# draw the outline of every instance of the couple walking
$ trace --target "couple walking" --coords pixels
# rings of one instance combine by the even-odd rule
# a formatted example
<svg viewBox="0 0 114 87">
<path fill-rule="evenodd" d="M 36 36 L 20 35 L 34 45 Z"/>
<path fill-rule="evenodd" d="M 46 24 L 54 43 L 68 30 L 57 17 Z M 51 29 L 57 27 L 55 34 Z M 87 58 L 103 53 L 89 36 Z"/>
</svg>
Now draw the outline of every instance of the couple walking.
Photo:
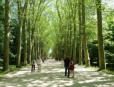
<svg viewBox="0 0 114 87">
<path fill-rule="evenodd" d="M 73 58 L 71 61 L 70 57 L 68 57 L 64 59 L 64 63 L 65 71 L 65 76 L 69 77 L 70 75 L 71 73 L 73 78 L 74 78 L 74 63 Z"/>
<path fill-rule="evenodd" d="M 34 60 L 36 59 L 33 60 L 31 70 L 33 73 L 35 70 L 35 61 L 38 67 L 38 72 L 42 71 L 41 70 L 41 68 L 42 60 L 39 56 L 38 59 Z"/>
</svg>

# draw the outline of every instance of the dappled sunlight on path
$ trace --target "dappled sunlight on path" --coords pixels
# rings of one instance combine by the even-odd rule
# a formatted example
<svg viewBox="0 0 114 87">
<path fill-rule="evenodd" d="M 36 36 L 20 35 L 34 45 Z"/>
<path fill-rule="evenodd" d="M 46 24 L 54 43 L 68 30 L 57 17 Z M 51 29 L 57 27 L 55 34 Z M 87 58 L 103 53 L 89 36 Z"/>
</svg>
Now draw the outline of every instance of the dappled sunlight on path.
<svg viewBox="0 0 114 87">
<path fill-rule="evenodd" d="M 79 66 L 76 65 L 75 72 L 75 78 L 68 78 L 64 76 L 64 71 L 63 62 L 59 62 L 52 60 L 48 59 L 50 60 L 48 60 L 44 63 L 42 65 L 42 71 L 40 72 L 37 71 L 37 67 L 36 66 L 36 71 L 31 73 L 30 68 L 31 67 L 29 67 L 22 69 L 19 71 L 11 73 L 8 74 L 3 77 L 0 77 L 0 87 L 114 87 L 114 76 L 112 75 L 108 75 L 101 72 L 97 72 L 97 71 Z"/>
</svg>

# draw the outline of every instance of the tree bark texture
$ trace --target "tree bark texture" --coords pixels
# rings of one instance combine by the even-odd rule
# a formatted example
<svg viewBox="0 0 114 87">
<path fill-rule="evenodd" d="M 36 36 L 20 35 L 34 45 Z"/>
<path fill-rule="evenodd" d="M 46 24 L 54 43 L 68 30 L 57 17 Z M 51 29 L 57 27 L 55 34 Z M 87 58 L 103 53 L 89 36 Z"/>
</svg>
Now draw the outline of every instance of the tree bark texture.
<svg viewBox="0 0 114 87">
<path fill-rule="evenodd" d="M 82 63 L 82 35 L 83 31 L 82 33 L 81 22 L 82 22 L 81 19 L 81 9 L 80 11 L 81 7 L 81 2 L 82 1 L 78 0 L 78 14 L 79 20 L 78 18 L 79 22 L 79 65 L 83 64 Z"/>
<path fill-rule="evenodd" d="M 96 0 L 97 12 L 97 20 L 98 34 L 98 47 L 99 61 L 99 65 L 100 69 L 105 69 L 106 68 L 105 63 L 104 49 L 103 42 L 102 28 L 102 17 L 101 4 L 101 0 Z"/>
<path fill-rule="evenodd" d="M 26 29 L 26 24 L 27 20 L 26 22 L 26 16 L 28 4 L 28 0 L 26 0 L 24 6 L 24 16 L 23 21 L 24 33 L 24 65 L 28 64 L 27 63 L 27 45 L 26 32 L 27 32 Z"/>
<path fill-rule="evenodd" d="M 9 69 L 9 38 L 10 30 L 9 32 L 10 24 L 10 9 L 9 0 L 5 0 L 5 28 L 4 41 L 4 60 L 3 58 L 4 61 L 3 70 L 6 71 Z"/>
<path fill-rule="evenodd" d="M 76 63 L 76 22 L 75 24 L 76 21 L 74 19 L 74 41 L 73 54 L 73 58 Z"/>
<path fill-rule="evenodd" d="M 20 66 L 21 54 L 21 42 L 22 28 L 22 14 L 21 9 L 22 11 L 21 7 L 21 3 L 22 2 L 18 1 L 18 15 L 19 25 L 18 29 L 17 42 L 17 64 L 15 65 Z"/>
<path fill-rule="evenodd" d="M 87 45 L 86 35 L 85 24 L 85 0 L 82 0 L 82 23 L 83 35 L 83 39 L 84 53 L 85 63 L 87 67 L 90 66 L 90 62 L 88 50 Z"/>
<path fill-rule="evenodd" d="M 24 35 L 24 65 L 28 64 L 27 63 L 27 45 L 26 32 L 26 15 L 23 22 Z"/>
<path fill-rule="evenodd" d="M 29 50 L 28 48 L 29 52 L 29 56 L 28 54 L 29 58 L 28 56 L 29 60 L 28 58 L 28 63 L 31 64 L 31 31 L 30 20 L 28 22 L 28 26 L 29 38 Z"/>
</svg>

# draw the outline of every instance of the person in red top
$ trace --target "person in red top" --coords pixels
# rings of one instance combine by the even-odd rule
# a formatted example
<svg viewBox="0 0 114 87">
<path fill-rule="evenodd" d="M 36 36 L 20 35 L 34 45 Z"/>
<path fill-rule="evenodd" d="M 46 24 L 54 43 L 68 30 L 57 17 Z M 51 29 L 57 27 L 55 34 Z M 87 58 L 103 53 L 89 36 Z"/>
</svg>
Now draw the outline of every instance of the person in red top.
<svg viewBox="0 0 114 87">
<path fill-rule="evenodd" d="M 69 70 L 70 68 L 70 74 L 72 74 L 73 79 L 74 77 L 74 62 L 75 61 L 71 60 Z"/>
</svg>

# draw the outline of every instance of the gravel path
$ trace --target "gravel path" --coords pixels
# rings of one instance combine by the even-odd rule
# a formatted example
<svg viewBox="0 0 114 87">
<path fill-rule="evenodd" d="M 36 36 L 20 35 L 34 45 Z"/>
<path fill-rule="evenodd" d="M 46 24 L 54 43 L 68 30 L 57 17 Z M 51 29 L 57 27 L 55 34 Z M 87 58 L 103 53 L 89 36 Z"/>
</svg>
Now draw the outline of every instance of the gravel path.
<svg viewBox="0 0 114 87">
<path fill-rule="evenodd" d="M 114 75 L 110 75 L 90 69 L 79 66 L 76 65 L 75 68 L 75 77 L 73 78 L 68 78 L 64 76 L 64 71 L 63 62 L 58 62 L 54 60 L 50 59 L 49 59 L 44 63 L 42 65 L 42 71 L 40 72 L 37 71 L 37 67 L 36 66 L 36 71 L 31 73 L 30 68 L 32 67 L 29 67 L 22 69 L 19 71 L 10 73 L 2 77 L 0 77 L 0 87 L 114 87 Z"/>
</svg>

